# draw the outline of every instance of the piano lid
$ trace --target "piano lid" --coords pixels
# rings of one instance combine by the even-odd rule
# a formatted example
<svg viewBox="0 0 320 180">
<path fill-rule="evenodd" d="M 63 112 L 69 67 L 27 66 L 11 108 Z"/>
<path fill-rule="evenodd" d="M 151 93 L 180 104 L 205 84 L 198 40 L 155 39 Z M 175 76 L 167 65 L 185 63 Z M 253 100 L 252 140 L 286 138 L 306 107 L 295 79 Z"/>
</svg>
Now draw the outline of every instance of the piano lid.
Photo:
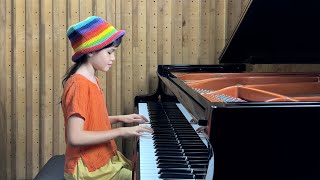
<svg viewBox="0 0 320 180">
<path fill-rule="evenodd" d="M 303 1 L 299 0 L 252 0 L 246 11 L 240 21 L 223 51 L 219 59 L 220 63 L 240 63 L 263 64 L 320 64 L 320 28 L 319 24 L 320 16 L 320 0 L 307 0 Z"/>
</svg>

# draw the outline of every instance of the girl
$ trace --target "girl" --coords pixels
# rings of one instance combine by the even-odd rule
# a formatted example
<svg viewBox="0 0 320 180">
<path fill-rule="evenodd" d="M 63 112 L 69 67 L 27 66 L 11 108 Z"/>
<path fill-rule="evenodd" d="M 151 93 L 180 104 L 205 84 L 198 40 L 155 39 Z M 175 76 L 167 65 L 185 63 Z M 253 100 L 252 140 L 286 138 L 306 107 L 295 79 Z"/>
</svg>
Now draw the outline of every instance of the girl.
<svg viewBox="0 0 320 180">
<path fill-rule="evenodd" d="M 122 37 L 126 32 L 122 30 L 116 30 L 111 24 L 99 17 L 95 16 L 91 16 L 85 20 L 71 26 L 67 31 L 67 35 L 75 52 L 71 59 L 76 63 L 67 71 L 62 83 L 64 88 L 62 99 L 62 107 L 64 115 L 65 125 L 66 152 L 65 155 L 65 179 L 132 179 L 131 162 L 124 157 L 117 149 L 114 139 L 118 137 L 138 136 L 143 132 L 153 133 L 152 129 L 147 126 L 122 127 L 114 129 L 111 128 L 111 123 L 123 122 L 126 123 L 143 123 L 147 121 L 145 117 L 137 114 L 118 116 L 108 116 L 108 114 L 102 90 L 98 78 L 94 75 L 97 70 L 104 72 L 108 71 L 115 59 L 114 53 L 121 42 Z"/>
</svg>

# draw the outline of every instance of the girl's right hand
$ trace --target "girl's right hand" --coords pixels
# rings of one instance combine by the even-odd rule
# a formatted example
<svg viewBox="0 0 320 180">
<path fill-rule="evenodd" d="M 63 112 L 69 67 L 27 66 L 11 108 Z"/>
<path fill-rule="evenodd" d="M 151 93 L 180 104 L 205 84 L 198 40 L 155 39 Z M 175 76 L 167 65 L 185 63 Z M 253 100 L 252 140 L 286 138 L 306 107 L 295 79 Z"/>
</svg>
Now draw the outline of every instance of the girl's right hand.
<svg viewBox="0 0 320 180">
<path fill-rule="evenodd" d="M 124 137 L 135 136 L 141 136 L 143 132 L 152 133 L 153 133 L 153 129 L 151 127 L 144 125 L 137 125 L 139 126 L 127 127 L 121 127 L 122 132 L 122 136 Z"/>
</svg>

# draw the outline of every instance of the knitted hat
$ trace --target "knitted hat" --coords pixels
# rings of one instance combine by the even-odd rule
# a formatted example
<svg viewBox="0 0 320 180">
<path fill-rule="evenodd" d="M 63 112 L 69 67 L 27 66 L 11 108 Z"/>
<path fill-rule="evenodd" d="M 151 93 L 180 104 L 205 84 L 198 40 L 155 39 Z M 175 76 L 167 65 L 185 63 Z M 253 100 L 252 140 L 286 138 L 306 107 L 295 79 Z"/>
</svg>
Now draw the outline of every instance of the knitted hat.
<svg viewBox="0 0 320 180">
<path fill-rule="evenodd" d="M 113 42 L 117 39 L 125 35 L 125 30 L 119 30 L 115 29 L 112 25 L 103 19 L 99 17 L 95 16 L 91 16 L 85 20 L 73 25 L 71 25 L 67 31 L 67 35 L 75 52 L 71 59 L 75 62 L 81 57 L 86 54 L 94 51 L 102 49 L 106 46 Z"/>
</svg>

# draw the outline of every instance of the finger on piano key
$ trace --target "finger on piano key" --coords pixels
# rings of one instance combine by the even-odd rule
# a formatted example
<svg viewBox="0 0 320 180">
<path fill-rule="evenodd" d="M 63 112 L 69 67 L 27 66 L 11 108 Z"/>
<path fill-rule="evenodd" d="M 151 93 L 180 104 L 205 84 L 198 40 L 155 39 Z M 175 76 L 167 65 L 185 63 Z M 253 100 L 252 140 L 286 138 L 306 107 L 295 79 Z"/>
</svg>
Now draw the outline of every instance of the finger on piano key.
<svg viewBox="0 0 320 180">
<path fill-rule="evenodd" d="M 138 104 L 139 114 L 144 116 L 149 121 L 145 123 L 150 123 L 150 119 L 148 111 L 147 103 L 140 103 Z"/>
</svg>

